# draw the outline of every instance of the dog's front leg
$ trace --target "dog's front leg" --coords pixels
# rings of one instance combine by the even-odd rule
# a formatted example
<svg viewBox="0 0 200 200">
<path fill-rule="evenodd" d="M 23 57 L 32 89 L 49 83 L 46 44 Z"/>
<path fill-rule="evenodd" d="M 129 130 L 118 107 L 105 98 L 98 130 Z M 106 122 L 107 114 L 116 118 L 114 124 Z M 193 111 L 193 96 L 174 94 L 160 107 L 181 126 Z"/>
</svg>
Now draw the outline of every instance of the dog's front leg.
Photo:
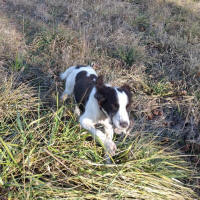
<svg viewBox="0 0 200 200">
<path fill-rule="evenodd" d="M 104 120 L 101 121 L 101 122 L 104 126 L 105 131 L 106 135 L 106 137 L 108 140 L 112 140 L 113 138 L 114 133 L 112 125 L 110 124 L 110 120 L 108 119 Z"/>
<path fill-rule="evenodd" d="M 107 153 L 112 156 L 115 155 L 116 147 L 115 143 L 113 142 L 111 137 L 107 137 L 107 135 L 106 135 L 101 131 L 95 128 L 95 124 L 94 123 L 91 119 L 87 118 L 83 115 L 80 118 L 80 123 L 82 127 L 89 131 L 92 135 L 94 139 L 104 146 L 104 147 L 106 151 L 106 153 Z M 111 134 L 112 136 L 113 138 L 113 134 Z"/>
<path fill-rule="evenodd" d="M 114 151 L 114 154 L 111 156 L 115 155 L 115 150 L 116 152 L 117 148 L 114 142 L 113 141 L 113 134 L 114 136 L 113 126 L 111 124 L 109 119 L 105 119 L 107 120 L 103 120 L 102 123 L 104 126 L 105 131 L 106 135 L 106 142 L 105 142 L 107 146 L 109 146 L 110 149 L 111 147 Z M 110 163 L 108 164 L 112 163 L 111 158 L 110 160 L 109 155 L 106 155 L 106 159 L 107 163 Z"/>
</svg>

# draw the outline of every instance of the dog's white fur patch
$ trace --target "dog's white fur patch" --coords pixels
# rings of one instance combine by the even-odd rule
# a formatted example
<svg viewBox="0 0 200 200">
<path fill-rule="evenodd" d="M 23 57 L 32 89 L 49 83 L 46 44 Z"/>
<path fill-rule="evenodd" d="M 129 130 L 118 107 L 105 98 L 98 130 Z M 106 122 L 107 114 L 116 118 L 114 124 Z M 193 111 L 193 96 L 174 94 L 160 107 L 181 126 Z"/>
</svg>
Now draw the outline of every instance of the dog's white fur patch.
<svg viewBox="0 0 200 200">
<path fill-rule="evenodd" d="M 120 126 L 120 123 L 127 123 L 127 127 L 128 126 L 130 125 L 130 122 L 128 114 L 126 107 L 128 103 L 128 98 L 125 92 L 123 90 L 122 92 L 117 90 L 117 88 L 115 88 L 117 94 L 119 107 L 118 111 L 113 117 L 113 122 L 116 128 L 120 129 L 124 129 Z"/>
</svg>

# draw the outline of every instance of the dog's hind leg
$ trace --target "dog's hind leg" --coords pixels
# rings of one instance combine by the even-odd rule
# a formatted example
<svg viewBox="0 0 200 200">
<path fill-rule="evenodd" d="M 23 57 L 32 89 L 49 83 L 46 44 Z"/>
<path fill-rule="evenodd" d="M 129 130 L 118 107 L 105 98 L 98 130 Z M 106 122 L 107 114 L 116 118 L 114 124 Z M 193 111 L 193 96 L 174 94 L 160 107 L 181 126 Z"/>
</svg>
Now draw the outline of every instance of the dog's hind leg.
<svg viewBox="0 0 200 200">
<path fill-rule="evenodd" d="M 60 98 L 63 102 L 64 101 L 68 98 L 69 94 L 69 92 L 66 87 Z"/>
<path fill-rule="evenodd" d="M 65 80 L 65 89 L 60 98 L 63 102 L 64 101 L 67 99 L 67 96 L 72 94 L 73 92 L 75 81 L 75 76 L 73 72 L 74 72 L 75 68 L 75 66 L 72 66 L 70 67 L 64 72 L 60 74 L 60 76 L 61 80 Z"/>
<path fill-rule="evenodd" d="M 76 104 L 74 113 L 78 116 L 80 116 L 81 113 L 79 108 Z"/>
<path fill-rule="evenodd" d="M 66 79 L 65 85 L 65 89 L 60 98 L 63 102 L 64 101 L 68 98 L 68 96 L 72 95 L 74 86 L 73 80 L 72 82 L 70 79 Z"/>
</svg>

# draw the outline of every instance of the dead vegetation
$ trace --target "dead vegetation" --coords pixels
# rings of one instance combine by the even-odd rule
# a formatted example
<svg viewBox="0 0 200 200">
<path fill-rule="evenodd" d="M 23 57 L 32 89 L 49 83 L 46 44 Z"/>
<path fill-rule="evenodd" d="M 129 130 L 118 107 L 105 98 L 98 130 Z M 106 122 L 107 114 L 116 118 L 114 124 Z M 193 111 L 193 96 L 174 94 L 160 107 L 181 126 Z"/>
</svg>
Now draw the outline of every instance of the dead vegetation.
<svg viewBox="0 0 200 200">
<path fill-rule="evenodd" d="M 147 199 L 163 199 L 164 195 L 168 199 L 193 199 L 193 192 L 179 184 L 174 187 L 177 181 L 191 183 L 193 190 L 198 190 L 199 184 L 199 175 L 196 175 L 200 161 L 198 155 L 200 151 L 200 27 L 200 6 L 199 1 L 157 0 L 137 0 L 113 1 L 109 0 L 77 1 L 73 0 L 49 1 L 5 0 L 0 0 L 0 102 L 0 124 L 1 138 L 0 145 L 2 154 L 0 154 L 0 198 L 14 198 L 18 192 L 17 198 L 53 198 L 60 197 L 73 198 L 85 195 L 87 199 L 99 198 L 126 198 L 131 197 Z M 131 114 L 134 124 L 131 134 L 122 141 L 119 137 L 119 145 L 125 153 L 119 158 L 114 159 L 117 164 L 121 159 L 124 166 L 103 167 L 102 148 L 86 140 L 81 134 L 75 137 L 69 133 L 82 133 L 75 120 L 69 105 L 65 109 L 58 104 L 59 93 L 62 89 L 62 84 L 58 77 L 59 73 L 71 65 L 80 64 L 88 64 L 95 61 L 95 68 L 99 74 L 104 74 L 107 81 L 115 85 L 129 84 L 133 92 L 133 104 Z M 168 153 L 172 147 L 170 143 L 175 143 L 175 147 L 193 156 L 186 160 L 192 161 L 192 173 L 185 173 L 190 167 L 182 160 L 172 160 L 173 156 L 179 155 Z M 151 146 L 152 138 L 147 135 L 154 135 L 159 140 L 159 144 L 155 144 L 157 150 L 152 155 L 150 149 L 146 149 L 145 142 Z M 181 177 L 178 169 L 185 168 Z M 170 146 L 164 154 L 163 146 Z M 149 164 L 148 157 L 155 156 Z M 169 160 L 166 167 L 165 159 Z M 124 188 L 118 194 L 119 188 Z M 132 183 L 139 186 L 134 188 Z M 169 165 L 173 165 L 172 172 Z M 155 181 L 155 185 L 148 184 Z M 164 170 L 159 171 L 159 167 Z M 194 177 L 191 181 L 190 176 Z"/>
</svg>

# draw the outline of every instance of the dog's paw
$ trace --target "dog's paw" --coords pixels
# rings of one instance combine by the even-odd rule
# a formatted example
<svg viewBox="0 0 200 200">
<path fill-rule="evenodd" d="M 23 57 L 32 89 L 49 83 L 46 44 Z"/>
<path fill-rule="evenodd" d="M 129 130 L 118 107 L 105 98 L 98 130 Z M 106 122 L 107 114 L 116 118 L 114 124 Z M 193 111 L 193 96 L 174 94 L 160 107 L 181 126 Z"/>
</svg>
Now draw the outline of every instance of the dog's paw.
<svg viewBox="0 0 200 200">
<path fill-rule="evenodd" d="M 104 143 L 106 151 L 109 155 L 114 156 L 117 149 L 116 144 L 111 140 L 106 140 L 105 145 Z"/>
<path fill-rule="evenodd" d="M 115 128 L 114 131 L 117 135 L 122 135 L 120 134 L 124 133 L 124 130 L 117 128 Z"/>
</svg>

